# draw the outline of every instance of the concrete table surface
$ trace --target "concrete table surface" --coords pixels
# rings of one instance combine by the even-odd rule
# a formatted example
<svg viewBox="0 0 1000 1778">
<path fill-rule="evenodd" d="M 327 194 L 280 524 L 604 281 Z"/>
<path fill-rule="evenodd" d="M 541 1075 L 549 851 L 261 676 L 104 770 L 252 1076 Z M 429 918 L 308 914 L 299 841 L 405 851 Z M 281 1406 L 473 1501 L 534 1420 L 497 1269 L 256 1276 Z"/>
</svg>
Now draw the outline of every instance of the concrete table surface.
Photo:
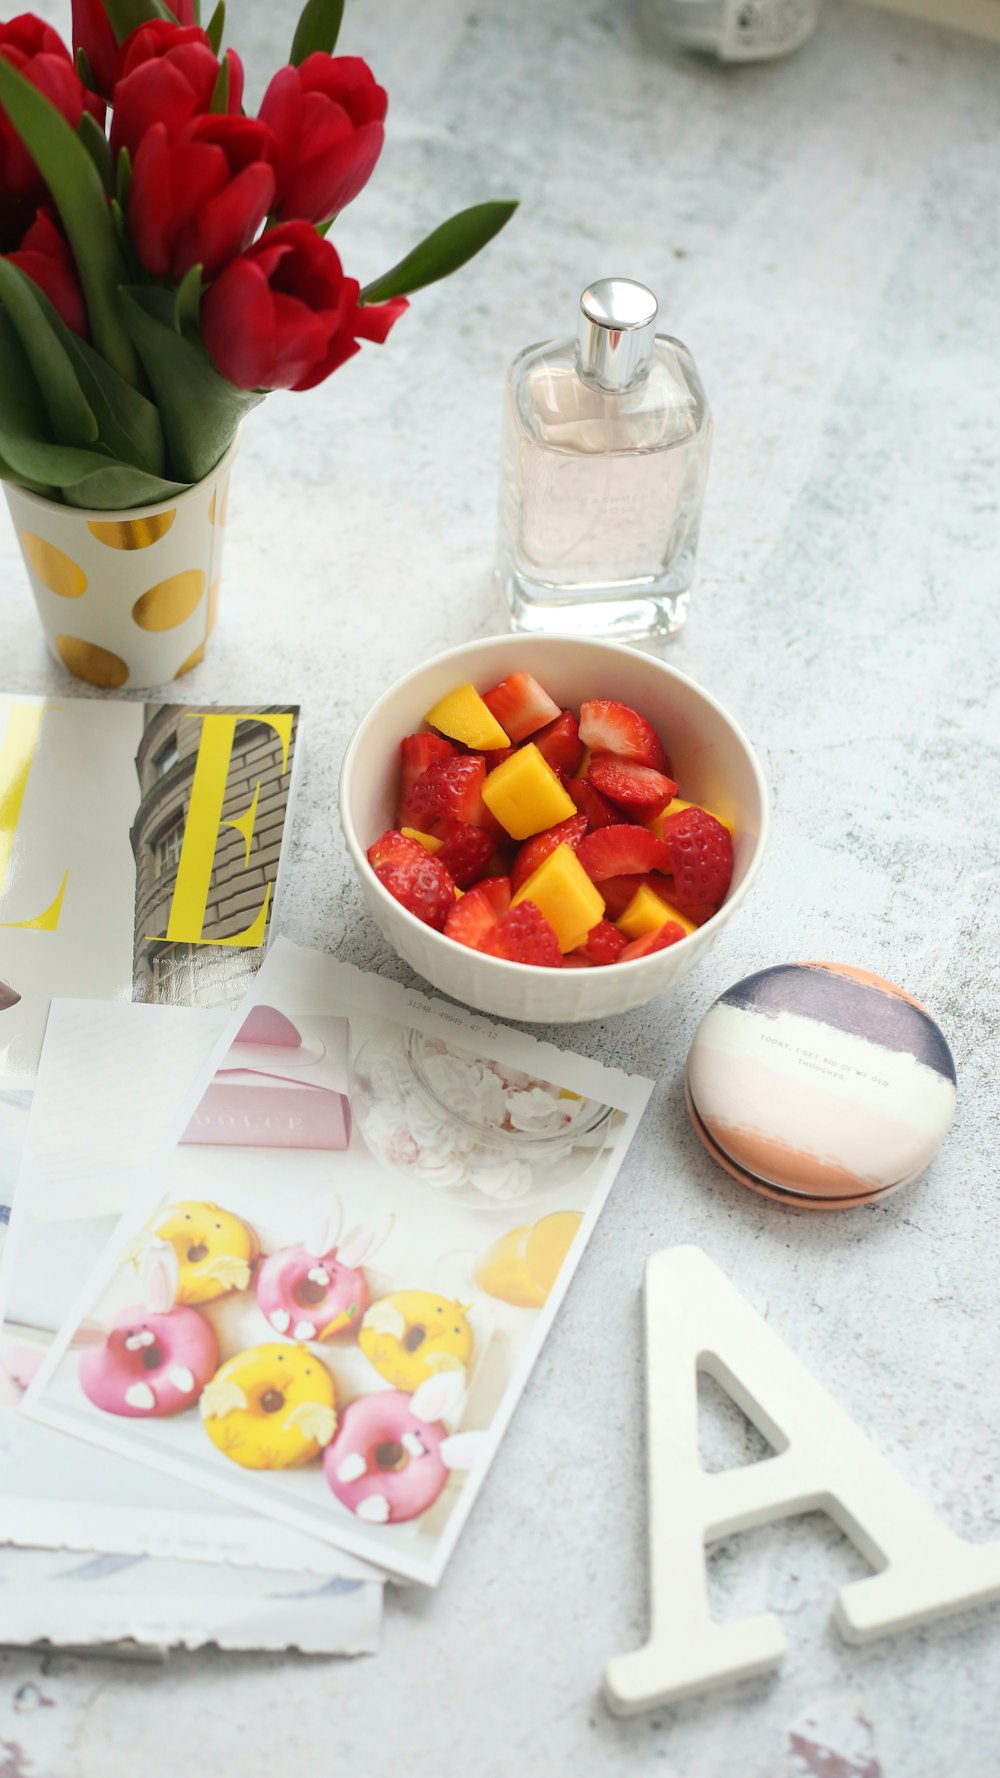
<svg viewBox="0 0 1000 1778">
<path fill-rule="evenodd" d="M 310 397 L 277 396 L 251 418 L 233 489 L 222 615 L 209 658 L 182 688 L 186 699 L 300 698 L 309 727 L 284 929 L 365 967 L 404 977 L 367 917 L 339 841 L 335 804 L 338 763 L 354 724 L 387 681 L 442 646 L 504 627 L 490 588 L 502 374 L 522 344 L 572 329 L 579 289 L 612 270 L 644 279 L 660 294 L 664 324 L 692 345 L 715 408 L 717 431 L 700 568 L 688 633 L 670 654 L 737 713 L 760 749 L 775 794 L 774 841 L 753 899 L 697 973 L 664 1000 L 617 1022 L 551 1035 L 658 1080 L 652 1106 L 442 1587 L 389 1596 L 382 1652 L 359 1662 L 179 1655 L 161 1669 L 11 1654 L 0 1661 L 0 1773 L 11 1778 L 166 1778 L 207 1768 L 266 1778 L 308 1770 L 431 1778 L 936 1778 L 1000 1773 L 1000 1608 L 858 1651 L 841 1644 L 830 1622 L 834 1590 L 863 1565 L 819 1515 L 748 1534 L 712 1553 L 712 1589 L 721 1615 L 775 1609 L 791 1643 L 781 1675 L 622 1725 L 599 1701 L 603 1662 L 643 1640 L 646 1615 L 638 1288 L 644 1256 L 665 1244 L 694 1240 L 718 1260 L 959 1535 L 1000 1537 L 1000 1372 L 998 1338 L 996 812 L 1000 796 L 997 574 L 1000 49 L 975 40 L 829 0 L 816 39 L 793 61 L 737 71 L 651 50 L 627 5 L 608 0 L 353 2 L 340 47 L 368 55 L 392 94 L 387 149 L 370 190 L 336 229 L 346 267 L 369 279 L 454 208 L 489 196 L 520 195 L 524 207 L 507 234 L 462 277 L 420 295 L 384 350 L 372 347 Z M 831 1217 L 776 1211 L 714 1169 L 686 1124 L 680 1070 L 694 1026 L 713 996 L 744 972 L 792 957 L 848 960 L 901 981 L 938 1015 L 956 1055 L 961 1095 L 955 1128 L 925 1180 L 884 1205 Z M 34 694 L 77 690 L 46 658 L 11 531 L 0 528 L 0 683 Z M 228 35 L 246 54 L 250 103 L 287 52 L 294 7 L 236 0 Z M 717 1462 L 756 1455 L 756 1436 L 706 1390 L 706 1439 Z"/>
</svg>

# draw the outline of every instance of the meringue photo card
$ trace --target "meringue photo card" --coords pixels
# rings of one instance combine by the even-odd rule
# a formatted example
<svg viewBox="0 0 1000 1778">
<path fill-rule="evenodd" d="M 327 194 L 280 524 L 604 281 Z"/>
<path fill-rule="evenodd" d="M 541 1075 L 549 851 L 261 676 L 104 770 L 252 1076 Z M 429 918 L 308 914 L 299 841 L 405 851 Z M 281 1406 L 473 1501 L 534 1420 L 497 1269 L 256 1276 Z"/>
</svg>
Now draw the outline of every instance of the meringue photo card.
<svg viewBox="0 0 1000 1778">
<path fill-rule="evenodd" d="M 437 1584 L 642 1116 L 652 1084 L 278 938 L 229 1029 L 229 1048 L 208 1087 L 112 1237 L 24 1398 L 24 1413 L 238 1503 L 402 1578 Z"/>
</svg>

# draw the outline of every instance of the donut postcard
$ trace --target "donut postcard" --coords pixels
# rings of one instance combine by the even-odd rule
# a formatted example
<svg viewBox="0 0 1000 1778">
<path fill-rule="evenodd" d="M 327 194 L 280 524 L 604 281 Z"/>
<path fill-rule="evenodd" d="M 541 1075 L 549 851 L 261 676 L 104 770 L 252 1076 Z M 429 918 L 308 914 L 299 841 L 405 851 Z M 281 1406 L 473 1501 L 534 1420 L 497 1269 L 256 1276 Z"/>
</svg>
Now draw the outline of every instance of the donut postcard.
<svg viewBox="0 0 1000 1778">
<path fill-rule="evenodd" d="M 223 1497 L 403 1579 L 438 1582 L 641 1118 L 652 1084 L 278 938 L 220 1041 L 216 1071 L 133 1178 L 142 1181 L 23 1398 L 25 1414 Z"/>
<path fill-rule="evenodd" d="M 263 958 L 281 888 L 281 863 L 300 754 L 298 705 L 204 708 L 168 703 L 124 703 L 71 698 L 41 699 L 0 693 L 0 1091 L 31 1090 L 51 999 L 56 995 L 169 1005 L 236 1006 Z"/>
<path fill-rule="evenodd" d="M 29 1135 L 2 1262 L 2 1338 L 0 1342 L 0 1540 L 39 1560 L 4 1563 L 5 1625 L 18 1639 L 87 1642 L 130 1633 L 142 1640 L 222 1639 L 227 1646 L 305 1646 L 302 1638 L 333 1653 L 365 1646 L 377 1629 L 382 1577 L 354 1557 L 178 1478 L 143 1467 L 102 1446 L 74 1442 L 16 1411 L 62 1319 L 128 1204 L 135 1175 L 149 1169 L 153 1115 L 164 1132 L 187 1114 L 193 1092 L 212 1079 L 214 1049 L 230 1018 L 226 1011 L 54 999 L 31 1105 Z M 56 1591 L 65 1577 L 65 1609 L 57 1609 Z M 115 1557 L 106 1573 L 95 1552 Z M 24 1578 L 32 1584 L 27 1600 L 17 1590 Z"/>
</svg>

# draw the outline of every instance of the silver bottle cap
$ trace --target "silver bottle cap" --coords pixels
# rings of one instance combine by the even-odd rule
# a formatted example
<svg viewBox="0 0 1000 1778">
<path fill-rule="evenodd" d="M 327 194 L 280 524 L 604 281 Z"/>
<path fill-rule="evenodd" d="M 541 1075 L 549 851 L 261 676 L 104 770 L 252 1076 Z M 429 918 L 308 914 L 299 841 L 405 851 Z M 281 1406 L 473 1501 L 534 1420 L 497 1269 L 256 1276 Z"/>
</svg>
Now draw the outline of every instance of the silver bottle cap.
<svg viewBox="0 0 1000 1778">
<path fill-rule="evenodd" d="M 642 380 L 648 372 L 653 353 L 658 307 L 655 296 L 646 286 L 632 280 L 620 278 L 605 278 L 594 282 L 581 295 L 577 340 L 577 372 L 584 380 L 610 392 L 622 392 Z"/>
</svg>

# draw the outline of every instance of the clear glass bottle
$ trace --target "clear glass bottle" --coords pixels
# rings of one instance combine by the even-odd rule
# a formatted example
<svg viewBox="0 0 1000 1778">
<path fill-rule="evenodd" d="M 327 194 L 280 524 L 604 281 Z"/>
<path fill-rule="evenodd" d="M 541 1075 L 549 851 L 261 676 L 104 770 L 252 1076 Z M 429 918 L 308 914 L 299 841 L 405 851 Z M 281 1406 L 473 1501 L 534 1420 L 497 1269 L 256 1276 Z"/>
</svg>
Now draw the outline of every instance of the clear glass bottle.
<svg viewBox="0 0 1000 1778">
<path fill-rule="evenodd" d="M 711 441 L 711 414 L 694 360 L 682 342 L 656 331 L 657 300 L 644 285 L 614 277 L 596 282 L 582 294 L 577 338 L 527 347 L 514 361 L 508 375 L 504 430 L 498 571 L 514 630 L 550 631 L 633 640 L 674 634 L 685 622 L 693 576 Z"/>
<path fill-rule="evenodd" d="M 640 0 L 640 14 L 654 37 L 715 56 L 724 61 L 751 61 L 771 59 L 792 53 L 812 36 L 818 20 L 820 0 Z"/>
</svg>

